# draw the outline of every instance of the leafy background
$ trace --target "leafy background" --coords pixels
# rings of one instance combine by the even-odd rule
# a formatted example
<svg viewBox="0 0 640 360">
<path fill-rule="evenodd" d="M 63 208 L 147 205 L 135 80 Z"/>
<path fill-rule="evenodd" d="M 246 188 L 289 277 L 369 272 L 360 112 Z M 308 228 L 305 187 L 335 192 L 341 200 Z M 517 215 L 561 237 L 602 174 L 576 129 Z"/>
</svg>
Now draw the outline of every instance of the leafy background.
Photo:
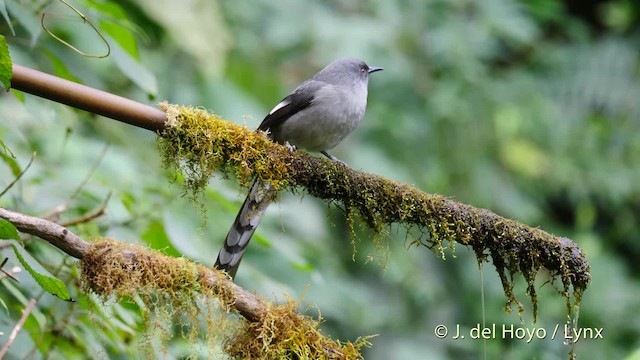
<svg viewBox="0 0 640 360">
<path fill-rule="evenodd" d="M 585 250 L 594 279 L 582 302 L 579 326 L 603 328 L 603 339 L 579 341 L 575 352 L 582 358 L 640 358 L 639 272 L 640 241 L 640 4 L 631 0 L 593 1 L 425 0 L 360 0 L 219 2 L 215 1 L 79 1 L 72 3 L 93 22 L 111 46 L 111 56 L 101 59 L 82 57 L 47 34 L 39 22 L 44 11 L 46 28 L 89 54 L 105 54 L 106 46 L 95 32 L 63 3 L 4 0 L 0 4 L 0 34 L 5 35 L 14 62 L 153 105 L 162 100 L 205 107 L 233 121 L 255 128 L 271 107 L 301 81 L 335 58 L 355 56 L 386 69 L 371 78 L 366 121 L 332 153 L 353 167 L 401 181 L 573 239 Z M 282 300 L 284 294 L 316 304 L 325 320 L 323 329 L 334 338 L 352 340 L 361 335 L 379 334 L 365 353 L 367 359 L 525 358 L 546 359 L 568 358 L 562 339 L 507 340 L 437 339 L 433 330 L 438 323 L 467 331 L 479 323 L 545 328 L 548 334 L 565 322 L 564 301 L 542 275 L 539 280 L 541 301 L 538 323 L 533 324 L 529 305 L 522 319 L 503 311 L 504 298 L 498 278 L 489 263 L 480 270 L 471 252 L 459 245 L 442 260 L 423 248 L 408 247 L 415 236 L 396 226 L 389 230 L 390 251 L 386 268 L 377 264 L 369 230 L 359 230 L 355 255 L 343 213 L 313 198 L 286 194 L 270 210 L 240 268 L 238 283 L 264 296 Z M 59 221 L 71 220 L 96 208 L 111 193 L 107 215 L 72 229 L 87 239 L 102 235 L 139 243 L 210 266 L 245 194 L 232 180 L 213 178 L 203 198 L 208 219 L 205 225 L 198 210 L 181 192 L 179 181 L 161 169 L 154 134 L 24 94 L 13 92 L 0 95 L 0 139 L 16 156 L 4 152 L 0 166 L 0 188 L 6 187 L 36 152 L 35 162 L 16 186 L 0 198 L 0 206 L 42 216 L 67 203 Z M 65 281 L 77 303 L 67 303 L 43 292 L 24 271 L 18 283 L 2 279 L 0 330 L 8 335 L 29 298 L 38 298 L 37 308 L 9 352 L 9 358 L 140 357 L 141 318 L 135 304 L 102 304 L 79 291 L 76 262 L 38 240 L 24 239 L 26 248 L 45 268 Z M 150 349 L 154 357 L 183 357 L 204 349 L 187 344 L 178 335 L 169 344 Z M 11 259 L 5 269 L 17 265 L 10 248 L 0 250 Z M 526 304 L 522 278 L 517 293 Z"/>
</svg>

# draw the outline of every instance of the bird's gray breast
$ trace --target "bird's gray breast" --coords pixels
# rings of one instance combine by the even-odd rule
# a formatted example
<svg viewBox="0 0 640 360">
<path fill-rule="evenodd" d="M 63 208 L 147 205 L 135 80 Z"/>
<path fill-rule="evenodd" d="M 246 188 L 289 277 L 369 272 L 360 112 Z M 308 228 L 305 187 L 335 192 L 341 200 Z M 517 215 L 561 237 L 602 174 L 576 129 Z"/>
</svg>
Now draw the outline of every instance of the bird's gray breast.
<svg viewBox="0 0 640 360">
<path fill-rule="evenodd" d="M 275 140 L 282 143 L 286 142 L 309 151 L 325 151 L 333 148 L 354 130 L 358 126 L 364 115 L 366 107 L 367 91 L 366 86 L 340 87 L 328 84 L 317 91 L 311 104 L 271 130 Z"/>
</svg>

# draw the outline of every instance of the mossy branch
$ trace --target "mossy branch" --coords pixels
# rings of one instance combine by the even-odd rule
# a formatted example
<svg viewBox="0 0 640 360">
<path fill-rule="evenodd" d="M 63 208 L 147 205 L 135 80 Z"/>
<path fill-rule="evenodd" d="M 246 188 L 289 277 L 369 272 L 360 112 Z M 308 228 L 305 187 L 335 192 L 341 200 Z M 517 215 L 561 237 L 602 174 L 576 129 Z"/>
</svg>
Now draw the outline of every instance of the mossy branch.
<svg viewBox="0 0 640 360">
<path fill-rule="evenodd" d="M 95 266 L 92 272 L 105 271 L 110 268 L 105 262 L 121 268 L 131 267 L 149 256 L 169 258 L 140 248 L 113 241 L 100 242 L 93 244 L 87 242 L 66 228 L 53 222 L 43 219 L 0 208 L 0 217 L 10 222 L 20 231 L 40 238 L 47 241 L 67 254 L 83 261 L 91 260 Z M 198 267 L 196 272 L 204 285 L 219 289 L 220 295 L 233 294 L 233 298 L 228 298 L 229 306 L 237 311 L 244 317 L 251 321 L 255 321 L 263 316 L 267 305 L 251 293 L 235 284 L 222 272 L 216 270 Z M 126 289 L 113 285 L 128 281 L 121 278 L 112 278 L 112 285 L 106 285 L 101 289 L 88 288 L 100 294 L 127 291 Z M 149 271 L 150 276 L 160 271 Z M 174 259 L 175 261 L 186 262 L 186 260 Z M 126 273 L 119 276 L 126 277 Z"/>
<path fill-rule="evenodd" d="M 341 203 L 348 211 L 355 210 L 373 230 L 379 231 L 385 226 L 397 223 L 416 228 L 423 233 L 422 243 L 443 253 L 444 242 L 455 242 L 472 247 L 481 263 L 492 260 L 502 282 L 507 299 L 507 306 L 517 303 L 520 314 L 524 309 L 513 293 L 515 275 L 522 273 L 527 282 L 527 291 L 533 304 L 534 322 L 537 314 L 537 298 L 534 284 L 537 273 L 543 268 L 548 269 L 553 278 L 559 277 L 562 283 L 561 293 L 566 299 L 568 316 L 572 313 L 571 299 L 573 295 L 576 309 L 590 281 L 589 265 L 581 249 L 572 241 L 497 215 L 491 211 L 460 203 L 439 195 L 428 194 L 414 187 L 396 182 L 383 177 L 354 170 L 344 165 L 298 151 L 291 152 L 287 147 L 272 142 L 262 133 L 253 132 L 246 127 L 235 125 L 203 110 L 163 103 L 161 107 L 166 113 L 168 119 L 165 130 L 160 133 L 159 146 L 166 166 L 184 174 L 186 189 L 196 194 L 205 187 L 211 175 L 217 171 L 236 178 L 242 184 L 247 184 L 254 176 L 269 182 L 277 189 L 288 189 L 304 188 L 309 194 L 331 202 Z"/>
<path fill-rule="evenodd" d="M 395 222 L 420 229 L 426 236 L 421 238 L 430 248 L 442 251 L 444 241 L 462 243 L 473 248 L 480 262 L 488 261 L 490 255 L 502 281 L 509 305 L 517 302 L 520 312 L 522 308 L 513 294 L 513 278 L 519 273 L 524 274 L 536 315 L 537 301 L 534 285 L 536 275 L 542 267 L 548 269 L 555 279 L 559 276 L 563 285 L 562 293 L 567 303 L 567 313 L 571 315 L 571 296 L 574 295 L 576 309 L 590 281 L 589 266 L 580 248 L 569 239 L 557 237 L 540 230 L 499 216 L 487 210 L 479 209 L 436 195 L 427 194 L 413 187 L 401 184 L 373 175 L 353 170 L 341 165 L 298 152 L 290 153 L 287 148 L 273 143 L 261 134 L 254 133 L 245 127 L 234 125 L 204 111 L 161 103 L 164 112 L 142 104 L 14 64 L 13 69 L 12 88 L 20 90 L 160 133 L 160 145 L 166 165 L 180 170 L 185 176 L 187 188 L 195 194 L 205 186 L 210 176 L 218 170 L 227 175 L 234 175 L 245 185 L 254 176 L 272 183 L 275 188 L 305 188 L 310 194 L 330 201 L 341 202 L 348 211 L 355 210 L 376 231 Z M 72 251 L 84 251 L 82 246 Z"/>
<path fill-rule="evenodd" d="M 177 317 L 176 321 L 192 320 L 194 324 L 198 324 L 203 310 L 194 300 L 198 298 L 210 306 L 213 298 L 219 302 L 213 307 L 222 309 L 223 316 L 229 311 L 236 311 L 246 319 L 240 330 L 226 336 L 225 351 L 234 358 L 251 359 L 270 359 L 289 358 L 296 354 L 298 358 L 361 359 L 360 348 L 370 345 L 367 337 L 344 343 L 331 340 L 319 332 L 320 321 L 297 313 L 298 303 L 292 300 L 285 304 L 275 305 L 234 284 L 224 272 L 199 265 L 186 259 L 169 257 L 144 248 L 110 239 L 105 239 L 92 243 L 88 243 L 67 229 L 53 222 L 0 208 L 0 217 L 10 222 L 19 230 L 46 240 L 69 255 L 81 260 L 82 281 L 85 292 L 92 292 L 105 299 L 115 296 L 119 298 L 139 295 L 149 311 L 155 310 L 157 314 L 172 315 Z M 210 312 L 204 316 L 209 327 L 205 335 L 208 339 L 212 337 L 220 337 L 225 328 L 213 328 L 225 323 L 212 321 L 213 316 Z M 168 314 L 157 308 L 165 306 L 173 310 Z M 196 332 L 199 326 L 188 326 L 191 332 Z M 196 334 L 188 334 L 192 339 Z"/>
</svg>

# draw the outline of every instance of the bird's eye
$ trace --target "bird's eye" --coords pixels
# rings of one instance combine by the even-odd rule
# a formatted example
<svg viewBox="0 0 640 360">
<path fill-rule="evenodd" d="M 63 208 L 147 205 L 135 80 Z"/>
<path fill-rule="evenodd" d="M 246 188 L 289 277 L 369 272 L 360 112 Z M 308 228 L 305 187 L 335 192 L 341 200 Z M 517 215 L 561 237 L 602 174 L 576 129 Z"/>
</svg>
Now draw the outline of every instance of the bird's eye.
<svg viewBox="0 0 640 360">
<path fill-rule="evenodd" d="M 367 70 L 365 68 L 361 68 L 360 71 L 361 74 L 363 75 L 367 73 Z"/>
</svg>

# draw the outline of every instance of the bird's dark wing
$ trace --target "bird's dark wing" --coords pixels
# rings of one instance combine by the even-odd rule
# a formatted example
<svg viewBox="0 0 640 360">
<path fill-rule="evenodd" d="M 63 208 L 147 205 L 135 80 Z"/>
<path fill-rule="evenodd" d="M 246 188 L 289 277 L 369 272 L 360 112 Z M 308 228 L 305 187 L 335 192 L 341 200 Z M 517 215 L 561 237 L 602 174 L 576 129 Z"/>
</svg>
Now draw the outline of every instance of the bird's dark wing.
<svg viewBox="0 0 640 360">
<path fill-rule="evenodd" d="M 316 93 L 321 87 L 326 86 L 326 83 L 313 80 L 309 80 L 301 85 L 274 107 L 268 115 L 264 119 L 258 128 L 258 130 L 266 131 L 282 123 L 297 113 L 309 106 L 313 101 Z"/>
</svg>

